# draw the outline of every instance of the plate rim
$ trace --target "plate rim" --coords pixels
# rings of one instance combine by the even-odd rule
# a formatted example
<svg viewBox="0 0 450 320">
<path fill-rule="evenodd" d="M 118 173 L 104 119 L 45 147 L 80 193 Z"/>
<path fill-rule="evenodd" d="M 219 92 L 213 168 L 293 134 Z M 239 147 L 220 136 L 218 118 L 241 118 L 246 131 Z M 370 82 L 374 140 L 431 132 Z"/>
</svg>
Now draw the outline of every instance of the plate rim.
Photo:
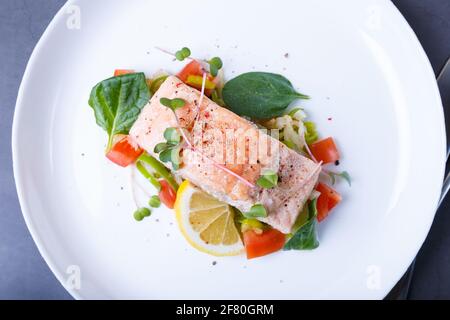
<svg viewBox="0 0 450 320">
<path fill-rule="evenodd" d="M 26 203 L 25 196 L 25 192 L 22 182 L 23 178 L 18 166 L 18 123 L 21 116 L 25 87 L 29 82 L 29 78 L 32 73 L 33 66 L 38 57 L 42 47 L 46 44 L 47 40 L 62 18 L 67 8 L 80 0 L 67 0 L 57 12 L 51 20 L 36 44 L 31 54 L 25 69 L 19 88 L 16 101 L 13 119 L 11 142 L 14 179 L 21 210 L 25 223 L 40 254 L 56 278 L 63 287 L 73 298 L 78 300 L 85 299 L 81 293 L 71 288 L 67 287 L 62 273 L 55 265 L 55 259 L 51 257 L 38 235 L 36 227 L 32 221 L 31 215 L 31 211 Z M 442 153 L 443 157 L 441 167 L 441 180 L 443 179 L 445 171 L 445 156 L 446 134 L 445 120 L 442 102 L 435 76 L 431 63 L 425 51 L 416 34 L 406 19 L 395 5 L 389 0 L 384 0 L 383 6 L 395 13 L 397 21 L 402 24 L 407 32 L 411 42 L 416 46 L 418 56 L 423 60 L 424 66 L 427 70 L 428 76 L 432 76 L 433 81 L 429 84 L 434 88 L 433 92 L 429 91 L 436 96 L 440 113 L 441 123 Z M 384 290 L 379 290 L 380 294 L 376 298 L 383 299 L 389 293 L 409 267 L 414 260 L 427 237 L 434 219 L 438 205 L 440 194 L 437 193 L 434 208 L 434 212 L 423 231 L 421 235 L 417 237 L 420 241 L 414 254 L 409 260 L 409 264 L 402 268 L 398 268 L 397 280 L 392 284 L 384 286 Z"/>
<path fill-rule="evenodd" d="M 36 228 L 32 222 L 30 213 L 25 202 L 24 190 L 20 182 L 21 180 L 21 174 L 17 164 L 19 160 L 17 155 L 18 143 L 18 123 L 22 109 L 21 105 L 24 95 L 25 86 L 31 74 L 32 67 L 47 39 L 57 24 L 56 22 L 62 18 L 66 9 L 75 1 L 71 0 L 67 0 L 55 14 L 40 37 L 33 50 L 28 61 L 20 84 L 16 101 L 13 119 L 11 144 L 12 148 L 13 174 L 17 193 L 22 214 L 27 228 L 30 233 L 34 243 L 38 249 L 39 253 L 46 263 L 55 277 L 65 290 L 76 300 L 83 300 L 84 298 L 77 291 L 67 287 L 62 274 L 57 268 L 54 262 L 47 250 L 43 245 L 37 234 Z"/>
</svg>

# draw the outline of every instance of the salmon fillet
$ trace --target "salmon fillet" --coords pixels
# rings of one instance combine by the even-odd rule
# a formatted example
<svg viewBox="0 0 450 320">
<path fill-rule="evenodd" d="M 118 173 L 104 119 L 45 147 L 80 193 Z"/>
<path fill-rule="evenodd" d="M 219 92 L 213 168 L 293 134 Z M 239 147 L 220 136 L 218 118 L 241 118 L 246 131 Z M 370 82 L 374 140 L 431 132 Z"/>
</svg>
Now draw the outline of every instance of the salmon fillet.
<svg viewBox="0 0 450 320">
<path fill-rule="evenodd" d="M 320 171 L 320 165 L 290 149 L 276 139 L 259 129 L 251 122 L 218 105 L 205 96 L 199 107 L 200 92 L 186 85 L 174 76 L 169 76 L 144 108 L 130 131 L 130 135 L 137 144 L 153 156 L 158 157 L 153 151 L 156 144 L 165 141 L 163 134 L 166 128 L 178 126 L 174 112 L 160 103 L 160 98 L 180 98 L 186 101 L 185 106 L 176 110 L 180 126 L 184 128 L 190 145 L 183 149 L 183 164 L 175 173 L 216 198 L 229 204 L 247 213 L 254 204 L 263 204 L 269 216 L 259 219 L 284 233 L 289 233 L 298 215 L 316 185 Z M 277 186 L 269 189 L 253 186 L 261 175 L 267 169 L 277 172 L 279 179 Z M 242 177 L 244 181 L 225 171 L 219 167 L 223 166 Z M 171 170 L 171 163 L 164 163 Z"/>
</svg>

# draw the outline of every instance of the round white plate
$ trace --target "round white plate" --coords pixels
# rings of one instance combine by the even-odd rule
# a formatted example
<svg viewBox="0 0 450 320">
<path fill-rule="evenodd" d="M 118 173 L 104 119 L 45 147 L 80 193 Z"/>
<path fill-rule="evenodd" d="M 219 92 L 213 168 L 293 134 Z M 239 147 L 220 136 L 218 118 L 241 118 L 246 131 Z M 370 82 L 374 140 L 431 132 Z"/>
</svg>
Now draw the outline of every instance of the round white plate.
<svg viewBox="0 0 450 320">
<path fill-rule="evenodd" d="M 41 253 L 62 284 L 77 298 L 249 298 L 254 299 L 335 298 L 383 298 L 405 271 L 423 243 L 433 219 L 443 176 L 445 153 L 445 132 L 441 102 L 432 70 L 424 52 L 412 31 L 395 7 L 388 0 L 304 1 L 231 1 L 216 3 L 209 1 L 146 1 L 70 0 L 52 21 L 32 55 L 19 92 L 13 128 L 13 159 L 18 193 L 26 222 Z M 195 251 L 182 237 L 170 211 L 162 209 L 140 223 L 134 222 L 128 170 L 121 169 L 107 161 L 103 154 L 106 135 L 95 123 L 93 113 L 87 103 L 90 90 L 97 82 L 110 76 L 115 68 L 142 70 L 150 75 L 161 68 L 176 72 L 183 64 L 156 50 L 155 45 L 174 51 L 187 45 L 197 57 L 221 56 L 224 62 L 227 78 L 253 69 L 285 74 L 298 89 L 312 97 L 304 106 L 324 136 L 335 136 L 343 155 L 339 169 L 347 169 L 353 177 L 352 188 L 341 182 L 337 187 L 345 200 L 319 228 L 321 245 L 317 250 L 282 252 L 248 262 L 245 257 L 217 258 Z"/>
</svg>

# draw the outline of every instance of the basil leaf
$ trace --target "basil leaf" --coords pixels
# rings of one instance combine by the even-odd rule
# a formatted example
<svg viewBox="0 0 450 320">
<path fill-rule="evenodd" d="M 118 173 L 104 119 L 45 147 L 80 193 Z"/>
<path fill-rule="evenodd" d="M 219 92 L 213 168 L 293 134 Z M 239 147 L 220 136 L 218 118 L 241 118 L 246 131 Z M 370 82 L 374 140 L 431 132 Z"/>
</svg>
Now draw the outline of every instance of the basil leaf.
<svg viewBox="0 0 450 320">
<path fill-rule="evenodd" d="M 267 212 L 265 208 L 262 204 L 256 204 L 252 206 L 249 212 L 242 213 L 247 218 L 268 217 L 267 216 Z"/>
<path fill-rule="evenodd" d="M 115 134 L 128 134 L 131 127 L 136 120 L 141 110 L 148 102 L 151 97 L 146 81 L 144 73 L 136 73 L 134 74 L 128 74 L 103 80 L 92 89 L 89 100 L 89 105 L 94 111 L 96 123 L 104 129 L 108 133 L 109 137 L 107 149 L 112 146 L 112 139 Z"/>
<path fill-rule="evenodd" d="M 309 218 L 307 222 L 300 227 L 284 246 L 283 250 L 311 250 L 317 248 L 319 244 L 317 233 L 317 220 L 316 218 L 317 214 L 317 210 L 316 206 L 317 202 L 317 198 L 308 203 Z"/>
<path fill-rule="evenodd" d="M 309 205 L 305 205 L 300 213 L 297 218 L 292 228 L 292 234 L 295 234 L 296 232 L 310 221 Z"/>
<path fill-rule="evenodd" d="M 262 72 L 248 72 L 240 75 L 227 82 L 224 87 L 222 92 L 225 103 L 231 110 L 239 115 L 244 115 L 252 118 L 261 119 L 277 117 L 283 115 L 289 104 L 298 99 L 308 99 L 308 96 L 298 93 L 293 87 L 290 81 L 281 75 L 277 74 Z"/>
</svg>

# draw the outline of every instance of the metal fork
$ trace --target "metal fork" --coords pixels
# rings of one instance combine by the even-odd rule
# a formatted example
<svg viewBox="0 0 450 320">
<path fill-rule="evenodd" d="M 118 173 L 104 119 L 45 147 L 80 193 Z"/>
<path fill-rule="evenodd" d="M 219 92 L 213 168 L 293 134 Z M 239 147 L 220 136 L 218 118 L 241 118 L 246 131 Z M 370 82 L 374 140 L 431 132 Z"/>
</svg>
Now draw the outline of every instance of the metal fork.
<svg viewBox="0 0 450 320">
<path fill-rule="evenodd" d="M 441 195 L 438 205 L 438 210 L 450 189 L 450 166 L 449 162 L 450 150 L 450 56 L 437 76 L 437 81 L 439 89 L 440 90 L 445 118 L 445 124 L 447 129 L 446 133 L 447 139 L 447 163 L 445 173 L 445 177 L 442 188 Z M 386 297 L 385 299 L 392 300 L 400 300 L 407 299 L 409 294 L 413 272 L 414 273 L 415 259 L 405 274 Z"/>
</svg>

